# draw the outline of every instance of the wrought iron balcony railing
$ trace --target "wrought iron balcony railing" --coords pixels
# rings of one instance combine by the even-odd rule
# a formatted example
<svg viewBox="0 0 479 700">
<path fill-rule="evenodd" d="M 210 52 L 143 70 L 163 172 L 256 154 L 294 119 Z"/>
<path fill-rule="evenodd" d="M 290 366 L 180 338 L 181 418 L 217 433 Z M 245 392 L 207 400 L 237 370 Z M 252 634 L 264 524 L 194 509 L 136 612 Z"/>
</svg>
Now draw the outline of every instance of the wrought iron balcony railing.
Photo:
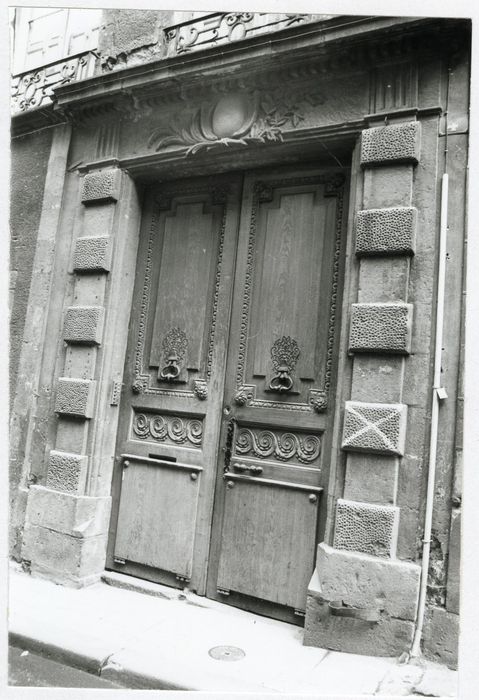
<svg viewBox="0 0 479 700">
<path fill-rule="evenodd" d="M 267 13 L 231 12 L 227 13 L 214 13 L 176 25 L 164 29 L 167 43 L 167 55 L 172 56 L 244 39 L 322 18 L 328 18 L 332 15 L 314 15 Z"/>
<path fill-rule="evenodd" d="M 33 109 L 46 107 L 52 103 L 52 92 L 54 88 L 64 84 L 84 79 L 94 75 L 99 55 L 94 51 L 89 51 L 74 55 L 60 61 L 50 63 L 33 70 L 12 76 L 11 85 L 11 111 L 14 116 Z"/>
</svg>

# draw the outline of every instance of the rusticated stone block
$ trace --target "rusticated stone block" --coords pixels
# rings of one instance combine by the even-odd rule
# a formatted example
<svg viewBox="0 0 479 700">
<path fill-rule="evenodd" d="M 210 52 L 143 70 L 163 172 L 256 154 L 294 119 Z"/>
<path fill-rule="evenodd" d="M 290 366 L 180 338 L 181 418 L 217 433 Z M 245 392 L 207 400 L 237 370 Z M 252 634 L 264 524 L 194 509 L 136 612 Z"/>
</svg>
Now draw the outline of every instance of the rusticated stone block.
<svg viewBox="0 0 479 700">
<path fill-rule="evenodd" d="M 108 529 L 111 500 L 110 496 L 95 497 L 62 492 L 39 485 L 30 486 L 29 492 L 26 516 L 26 522 L 31 525 L 41 526 L 50 529 L 75 537 L 84 538 L 107 533 Z"/>
<path fill-rule="evenodd" d="M 361 256 L 414 254 L 417 216 L 417 210 L 413 207 L 393 207 L 381 209 L 373 209 L 358 211 L 356 219 L 356 255 Z"/>
<path fill-rule="evenodd" d="M 91 418 L 93 413 L 93 406 L 96 381 L 65 378 L 59 378 L 57 388 L 55 407 L 55 412 L 61 415 L 74 416 L 86 418 Z"/>
<path fill-rule="evenodd" d="M 379 557 L 391 557 L 395 555 L 399 514 L 399 508 L 392 506 L 385 506 L 338 499 L 336 513 L 334 544 L 334 548 L 366 553 Z"/>
<path fill-rule="evenodd" d="M 395 162 L 407 162 L 418 163 L 420 155 L 420 138 L 421 126 L 419 122 L 414 121 L 370 128 L 362 131 L 361 148 L 361 164 L 364 166 Z"/>
<path fill-rule="evenodd" d="M 352 305 L 351 325 L 350 329 L 349 348 L 350 352 L 381 352 L 403 354 L 409 354 L 410 350 L 413 305 L 403 303 L 357 303 Z"/>
<path fill-rule="evenodd" d="M 81 199 L 83 203 L 88 204 L 93 203 L 117 201 L 119 196 L 119 191 L 121 171 L 117 169 L 109 169 L 90 173 L 84 176 Z"/>
<path fill-rule="evenodd" d="M 350 617 L 340 617 L 332 615 L 329 605 L 330 600 L 325 600 L 318 579 L 318 572 L 315 571 L 308 590 L 303 643 L 305 645 L 346 652 L 374 656 L 398 656 L 406 649 L 410 648 L 414 632 L 414 625 L 412 621 L 391 617 L 386 613 L 381 614 L 378 622 L 374 623 Z M 377 603 L 374 608 L 381 607 Z"/>
<path fill-rule="evenodd" d="M 109 272 L 111 263 L 111 238 L 104 236 L 102 237 L 81 237 L 76 240 L 73 265 L 73 269 L 78 272 L 102 271 Z"/>
<path fill-rule="evenodd" d="M 86 456 L 59 451 L 52 450 L 50 453 L 49 466 L 46 484 L 48 488 L 66 492 L 81 493 L 85 484 L 87 463 L 88 459 Z"/>
<path fill-rule="evenodd" d="M 102 335 L 104 311 L 102 307 L 92 306 L 76 306 L 67 308 L 64 327 L 64 340 L 68 343 L 72 344 L 76 343 L 89 345 L 100 344 Z"/>
<path fill-rule="evenodd" d="M 419 589 L 421 568 L 418 564 L 394 559 L 386 559 L 367 554 L 336 549 L 323 542 L 318 545 L 316 570 L 318 574 L 322 597 L 330 601 L 342 600 L 344 604 L 361 608 L 376 607 L 390 616 L 415 621 Z"/>
<path fill-rule="evenodd" d="M 404 449 L 407 414 L 407 406 L 403 404 L 391 404 L 356 402 L 346 402 L 343 434 L 342 449 L 346 450 L 384 454 L 394 454 L 403 455 Z"/>
</svg>

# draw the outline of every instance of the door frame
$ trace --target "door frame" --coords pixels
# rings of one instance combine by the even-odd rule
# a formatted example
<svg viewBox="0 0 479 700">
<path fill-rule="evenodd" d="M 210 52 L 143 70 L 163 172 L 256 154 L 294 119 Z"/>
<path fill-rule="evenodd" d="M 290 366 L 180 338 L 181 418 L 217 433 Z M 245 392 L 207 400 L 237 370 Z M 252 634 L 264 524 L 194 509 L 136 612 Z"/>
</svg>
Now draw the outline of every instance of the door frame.
<svg viewBox="0 0 479 700">
<path fill-rule="evenodd" d="M 345 260 L 345 249 L 347 234 L 350 165 L 339 168 L 323 150 L 314 149 L 317 157 L 306 162 L 300 160 L 304 154 L 304 143 L 300 149 L 294 149 L 298 157 L 286 165 L 280 162 L 270 163 L 258 169 L 258 161 L 261 155 L 256 148 L 251 148 L 250 157 L 239 164 L 237 168 L 228 170 L 232 175 L 247 172 L 273 171 L 277 170 L 278 174 L 285 170 L 289 172 L 296 166 L 297 170 L 319 169 L 340 171 L 346 174 L 344 187 L 343 204 L 344 209 L 341 221 L 341 247 L 339 259 L 338 290 L 342 290 Z M 322 449 L 329 452 L 331 460 L 328 464 L 324 463 L 323 477 L 325 486 L 320 506 L 316 534 L 316 543 L 324 536 L 330 511 L 329 502 L 329 490 L 332 485 L 329 482 L 330 470 L 326 467 L 334 461 L 333 430 L 329 430 Z M 116 568 L 113 564 L 113 553 L 115 537 L 115 521 L 119 506 L 121 470 L 115 462 L 112 478 L 112 515 L 110 522 L 106 568 Z M 273 604 L 257 605 L 257 601 L 243 596 L 247 606 L 236 605 L 267 614 L 296 623 L 299 621 L 282 607 Z M 128 566 L 128 574 L 144 579 L 147 572 L 149 580 L 159 581 L 154 569 L 132 563 Z M 211 545 L 213 538 L 213 516 L 215 505 L 212 497 L 208 529 L 208 558 L 207 569 L 210 569 L 212 560 Z M 220 466 L 222 462 L 220 453 L 222 444 L 220 436 L 216 446 L 216 473 L 214 477 L 215 484 L 213 494 L 217 493 L 217 481 L 222 478 Z M 144 189 L 158 178 L 149 168 L 146 174 L 144 170 L 138 177 L 138 184 Z M 162 182 L 169 183 L 184 178 L 184 164 L 179 163 L 178 171 L 172 177 L 172 168 L 168 167 L 168 177 L 161 178 Z M 333 362 L 331 377 L 331 402 L 334 403 L 334 389 L 337 383 L 337 373 L 338 362 Z M 340 321 L 336 319 L 333 356 L 337 357 L 340 340 Z M 207 158 L 210 162 L 207 166 L 202 168 L 205 176 L 211 174 L 216 175 L 215 159 Z M 339 294 L 337 300 L 338 316 L 340 315 L 341 299 Z M 140 236 L 144 236 L 146 229 L 142 222 Z M 196 174 L 194 167 L 188 169 L 188 174 Z M 135 260 L 135 285 L 136 279 L 137 260 Z M 205 569 L 205 579 L 211 573 Z M 118 430 L 117 435 L 117 445 L 120 438 Z M 208 595 L 213 599 L 217 596 Z M 201 163 L 195 166 L 201 168 Z M 336 423 L 333 419 L 333 429 Z"/>
</svg>

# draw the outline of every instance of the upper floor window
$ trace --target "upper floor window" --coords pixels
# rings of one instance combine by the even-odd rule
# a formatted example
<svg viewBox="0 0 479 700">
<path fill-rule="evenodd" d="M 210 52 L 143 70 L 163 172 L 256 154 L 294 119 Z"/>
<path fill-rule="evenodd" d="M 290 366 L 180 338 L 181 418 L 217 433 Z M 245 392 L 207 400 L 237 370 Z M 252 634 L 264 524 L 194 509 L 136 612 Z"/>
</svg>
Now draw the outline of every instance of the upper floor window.
<svg viewBox="0 0 479 700">
<path fill-rule="evenodd" d="M 49 7 L 39 8 L 17 7 L 14 11 L 13 23 L 14 31 L 12 66 L 12 73 L 16 75 L 63 59 L 76 54 L 96 49 L 98 45 L 98 35 L 102 19 L 102 10 L 81 8 L 55 8 Z"/>
</svg>

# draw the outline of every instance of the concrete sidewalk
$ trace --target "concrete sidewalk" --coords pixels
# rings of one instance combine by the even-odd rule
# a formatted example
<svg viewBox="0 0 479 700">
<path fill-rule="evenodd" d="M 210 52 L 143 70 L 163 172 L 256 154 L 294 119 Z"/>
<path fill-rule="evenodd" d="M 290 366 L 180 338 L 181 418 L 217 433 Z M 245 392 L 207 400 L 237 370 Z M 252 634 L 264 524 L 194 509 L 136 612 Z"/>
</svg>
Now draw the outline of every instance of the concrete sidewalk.
<svg viewBox="0 0 479 700">
<path fill-rule="evenodd" d="M 232 692 L 331 695 L 419 695 L 454 697 L 457 693 L 457 672 L 421 659 L 400 665 L 396 659 L 359 656 L 302 646 L 302 628 L 271 620 L 193 595 L 117 574 L 108 574 L 105 581 L 80 590 L 59 586 L 14 569 L 10 573 L 9 630 L 13 644 L 100 676 L 126 688 L 191 690 Z M 216 653 L 210 650 L 225 646 Z"/>
</svg>

